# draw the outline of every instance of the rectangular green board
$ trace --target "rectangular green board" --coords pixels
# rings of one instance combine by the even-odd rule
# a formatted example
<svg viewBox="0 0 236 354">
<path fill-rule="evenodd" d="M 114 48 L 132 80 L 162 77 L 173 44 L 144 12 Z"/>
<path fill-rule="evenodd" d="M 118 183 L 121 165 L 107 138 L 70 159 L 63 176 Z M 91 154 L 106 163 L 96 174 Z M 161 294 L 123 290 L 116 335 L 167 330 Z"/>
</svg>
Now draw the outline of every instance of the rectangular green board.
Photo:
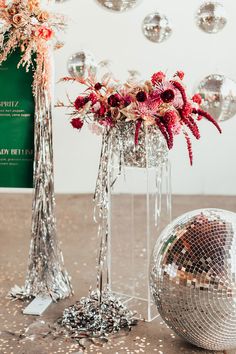
<svg viewBox="0 0 236 354">
<path fill-rule="evenodd" d="M 18 70 L 17 65 L 20 60 L 20 52 L 17 50 L 11 54 L 7 60 L 0 67 L 0 187 L 25 188 L 32 188 L 33 184 L 33 171 L 34 149 L 34 111 L 35 107 L 32 89 L 33 76 L 32 71 L 26 72 L 25 68 L 20 67 Z"/>
</svg>

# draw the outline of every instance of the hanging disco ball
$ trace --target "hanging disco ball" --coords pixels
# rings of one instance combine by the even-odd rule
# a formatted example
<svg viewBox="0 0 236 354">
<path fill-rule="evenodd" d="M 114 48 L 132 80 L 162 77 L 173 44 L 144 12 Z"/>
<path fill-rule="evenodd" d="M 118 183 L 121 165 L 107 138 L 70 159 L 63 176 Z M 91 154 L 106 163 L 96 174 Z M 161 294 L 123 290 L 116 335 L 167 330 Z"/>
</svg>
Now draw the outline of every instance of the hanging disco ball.
<svg viewBox="0 0 236 354">
<path fill-rule="evenodd" d="M 179 335 L 196 346 L 215 351 L 236 348 L 236 214 L 228 211 L 216 209 L 202 209 L 187 213 L 174 220 L 161 234 L 156 244 L 151 262 L 150 273 L 150 286 L 157 307 L 164 321 Z"/>
<path fill-rule="evenodd" d="M 223 121 L 232 118 L 236 113 L 236 82 L 222 75 L 213 74 L 204 78 L 200 83 L 198 87 L 198 91 L 204 100 L 202 104 L 202 107 L 211 113 L 214 118 L 219 121 Z"/>
<path fill-rule="evenodd" d="M 95 74 L 97 69 L 97 65 L 94 58 L 92 54 L 86 51 L 81 51 L 72 55 L 69 59 L 67 65 L 69 74 L 73 77 L 84 77 L 88 76 L 89 73 Z"/>
<path fill-rule="evenodd" d="M 126 11 L 135 7 L 141 0 L 96 0 L 99 4 L 108 9 L 113 11 L 120 12 Z"/>
<path fill-rule="evenodd" d="M 169 38 L 172 33 L 172 28 L 167 17 L 166 16 L 159 13 L 153 13 L 148 15 L 147 15 L 144 20 L 142 26 L 142 31 L 146 38 L 153 42 L 159 43 L 164 41 Z"/>
<path fill-rule="evenodd" d="M 205 32 L 210 33 L 216 33 L 223 29 L 225 26 L 227 22 L 227 15 L 224 7 L 221 3 L 215 2 L 207 2 L 203 4 L 202 4 L 199 9 L 197 13 L 196 19 L 198 27 Z"/>
</svg>

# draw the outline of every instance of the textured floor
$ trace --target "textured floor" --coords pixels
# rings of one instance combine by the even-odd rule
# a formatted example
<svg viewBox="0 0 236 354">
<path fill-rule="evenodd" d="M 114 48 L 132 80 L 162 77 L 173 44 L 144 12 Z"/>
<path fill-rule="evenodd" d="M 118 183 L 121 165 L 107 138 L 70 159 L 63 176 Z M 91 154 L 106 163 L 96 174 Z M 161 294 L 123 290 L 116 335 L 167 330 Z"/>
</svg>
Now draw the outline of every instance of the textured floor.
<svg viewBox="0 0 236 354">
<path fill-rule="evenodd" d="M 30 316 L 24 316 L 21 311 L 25 304 L 18 300 L 13 302 L 5 296 L 14 284 L 23 285 L 24 281 L 29 246 L 31 199 L 31 195 L 1 194 L 0 203 L 0 304 L 0 354 L 37 354 L 66 353 L 77 353 L 82 351 L 78 345 L 69 339 L 62 336 L 54 338 L 50 335 L 42 335 L 45 331 L 39 321 L 44 320 L 46 324 L 54 322 L 60 315 L 65 307 L 73 303 L 82 296 L 87 295 L 90 285 L 94 286 L 96 251 L 97 246 L 96 227 L 92 220 L 93 207 L 91 195 L 57 195 L 58 236 L 62 242 L 62 248 L 67 269 L 71 276 L 75 293 L 74 297 L 53 305 L 49 309 L 41 318 Z M 140 322 L 138 326 L 134 327 L 130 333 L 121 333 L 110 338 L 107 344 L 103 346 L 100 342 L 96 342 L 88 349 L 87 353 L 133 354 L 138 353 L 178 354 L 205 353 L 214 353 L 195 348 L 178 337 L 162 323 L 161 319 L 157 318 L 150 323 Z M 187 211 L 199 208 L 214 207 L 230 210 L 236 212 L 236 197 L 179 196 L 174 198 L 173 209 L 173 216 L 175 217 Z M 25 329 L 36 321 L 34 329 L 32 325 L 24 337 Z M 236 350 L 223 353 L 236 354 Z M 121 245 L 127 241 L 121 238 Z M 144 222 L 139 218 L 140 225 Z"/>
</svg>

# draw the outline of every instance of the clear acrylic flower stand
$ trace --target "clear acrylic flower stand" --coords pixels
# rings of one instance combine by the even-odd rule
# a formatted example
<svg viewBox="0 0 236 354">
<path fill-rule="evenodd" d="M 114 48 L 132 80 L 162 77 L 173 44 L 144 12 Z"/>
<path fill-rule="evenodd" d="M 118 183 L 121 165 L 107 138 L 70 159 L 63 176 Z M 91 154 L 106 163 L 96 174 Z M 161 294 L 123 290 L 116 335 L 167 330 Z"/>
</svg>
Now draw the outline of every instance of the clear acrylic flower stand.
<svg viewBox="0 0 236 354">
<path fill-rule="evenodd" d="M 149 263 L 153 249 L 161 227 L 170 222 L 171 218 L 171 174 L 169 161 L 168 161 L 158 167 L 147 168 L 133 167 L 126 167 L 109 192 L 110 196 L 109 200 L 110 204 L 109 211 L 110 252 L 110 284 L 112 292 L 119 294 L 129 309 L 137 313 L 137 318 L 148 321 L 152 321 L 158 315 L 156 307 L 152 299 L 149 286 Z"/>
</svg>

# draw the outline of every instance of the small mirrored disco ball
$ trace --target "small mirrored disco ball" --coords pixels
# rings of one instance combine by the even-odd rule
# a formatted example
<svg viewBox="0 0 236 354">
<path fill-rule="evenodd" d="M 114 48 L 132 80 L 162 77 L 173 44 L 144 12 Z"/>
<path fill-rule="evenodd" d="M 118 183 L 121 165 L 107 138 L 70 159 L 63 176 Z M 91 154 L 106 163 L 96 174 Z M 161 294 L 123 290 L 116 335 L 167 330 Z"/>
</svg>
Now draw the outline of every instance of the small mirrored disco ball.
<svg viewBox="0 0 236 354">
<path fill-rule="evenodd" d="M 126 11 L 135 7 L 141 0 L 96 0 L 99 4 L 108 9 L 113 11 L 120 12 Z"/>
<path fill-rule="evenodd" d="M 151 262 L 150 275 L 150 286 L 157 307 L 163 319 L 176 333 L 197 346 L 210 350 L 224 350 L 236 348 L 236 214 L 228 211 L 215 209 L 203 209 L 187 213 L 174 220 L 161 234 L 156 244 Z"/>
<path fill-rule="evenodd" d="M 159 43 L 164 41 L 169 38 L 172 33 L 172 28 L 167 17 L 166 16 L 159 13 L 153 13 L 148 15 L 147 15 L 144 20 L 142 26 L 142 31 L 146 38 L 153 42 Z"/>
<path fill-rule="evenodd" d="M 69 59 L 67 65 L 69 74 L 73 77 L 84 77 L 88 75 L 90 73 L 96 73 L 97 67 L 97 65 L 94 58 L 92 54 L 86 51 L 81 51 L 72 55 Z"/>
<path fill-rule="evenodd" d="M 228 78 L 223 75 L 216 74 L 212 74 L 204 78 L 200 83 L 198 87 L 198 91 L 204 100 L 201 106 L 208 111 L 215 119 L 219 121 L 223 121 L 232 118 L 236 113 L 236 82 Z"/>
<path fill-rule="evenodd" d="M 227 15 L 224 7 L 222 3 L 210 1 L 202 4 L 199 9 L 196 16 L 196 21 L 199 28 L 205 32 L 210 33 L 216 33 L 222 30 L 225 26 L 227 22 Z"/>
</svg>

